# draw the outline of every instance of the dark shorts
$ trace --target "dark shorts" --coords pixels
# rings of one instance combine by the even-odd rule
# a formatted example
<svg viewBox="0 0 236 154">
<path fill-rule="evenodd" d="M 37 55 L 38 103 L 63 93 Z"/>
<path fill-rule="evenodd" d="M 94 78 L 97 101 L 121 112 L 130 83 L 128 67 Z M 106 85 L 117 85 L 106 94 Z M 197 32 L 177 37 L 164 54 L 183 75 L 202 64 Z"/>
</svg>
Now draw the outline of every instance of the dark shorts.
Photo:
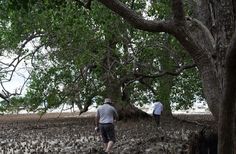
<svg viewBox="0 0 236 154">
<path fill-rule="evenodd" d="M 115 142 L 116 140 L 115 136 L 115 132 L 114 125 L 112 124 L 99 124 L 99 127 L 102 137 L 104 143 L 109 143 L 107 142 L 111 141 Z"/>
<path fill-rule="evenodd" d="M 157 115 L 153 114 L 155 121 L 158 127 L 160 126 L 160 120 L 161 116 L 159 115 Z"/>
</svg>

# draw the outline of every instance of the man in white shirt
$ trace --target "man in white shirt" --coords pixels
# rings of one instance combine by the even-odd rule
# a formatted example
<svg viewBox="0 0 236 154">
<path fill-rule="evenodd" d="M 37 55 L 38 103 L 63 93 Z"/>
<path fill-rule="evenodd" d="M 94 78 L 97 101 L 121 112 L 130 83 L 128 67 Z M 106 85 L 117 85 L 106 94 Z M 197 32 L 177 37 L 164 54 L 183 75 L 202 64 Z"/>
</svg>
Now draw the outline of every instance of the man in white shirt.
<svg viewBox="0 0 236 154">
<path fill-rule="evenodd" d="M 157 127 L 160 127 L 160 122 L 161 114 L 163 110 L 163 106 L 161 102 L 157 100 L 156 100 L 154 104 L 153 115 L 157 125 Z"/>
</svg>

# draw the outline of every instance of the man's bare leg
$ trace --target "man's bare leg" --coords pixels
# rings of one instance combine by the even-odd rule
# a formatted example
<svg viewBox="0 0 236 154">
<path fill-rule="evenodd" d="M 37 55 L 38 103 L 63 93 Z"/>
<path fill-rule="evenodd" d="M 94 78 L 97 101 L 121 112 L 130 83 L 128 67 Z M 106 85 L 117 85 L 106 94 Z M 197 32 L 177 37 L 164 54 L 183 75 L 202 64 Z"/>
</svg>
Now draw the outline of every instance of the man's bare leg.
<svg viewBox="0 0 236 154">
<path fill-rule="evenodd" d="M 106 151 L 108 144 L 109 143 L 104 143 L 103 146 L 104 151 Z"/>
<path fill-rule="evenodd" d="M 112 147 L 114 143 L 113 141 L 109 141 L 107 145 L 106 152 L 109 154 L 110 154 Z"/>
</svg>

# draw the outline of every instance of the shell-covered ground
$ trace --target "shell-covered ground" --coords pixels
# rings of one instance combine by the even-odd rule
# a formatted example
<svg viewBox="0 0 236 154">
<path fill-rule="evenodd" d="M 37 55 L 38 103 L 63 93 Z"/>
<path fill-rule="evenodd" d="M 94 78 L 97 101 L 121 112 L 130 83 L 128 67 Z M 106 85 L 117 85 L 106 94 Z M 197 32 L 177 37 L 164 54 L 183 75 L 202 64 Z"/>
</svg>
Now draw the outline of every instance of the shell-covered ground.
<svg viewBox="0 0 236 154">
<path fill-rule="evenodd" d="M 0 116 L 0 153 L 5 154 L 48 153 L 63 153 L 67 154 L 74 153 L 79 154 L 100 153 L 102 146 L 101 137 L 94 130 L 94 120 L 93 113 L 78 116 L 78 113 L 64 113 L 59 116 L 59 113 L 53 113 L 44 115 L 40 120 L 40 116 L 35 114 L 15 115 L 8 115 Z M 161 127 L 157 128 L 153 119 L 125 121 L 118 121 L 115 125 L 117 140 L 114 146 L 113 151 L 114 154 L 163 154 L 169 154 L 188 153 L 188 148 L 189 144 L 188 139 L 191 133 L 202 129 L 204 124 L 213 124 L 213 119 L 211 115 L 178 115 L 177 118 L 167 117 L 162 117 L 161 122 Z M 188 121 L 194 121 L 193 123 Z"/>
</svg>

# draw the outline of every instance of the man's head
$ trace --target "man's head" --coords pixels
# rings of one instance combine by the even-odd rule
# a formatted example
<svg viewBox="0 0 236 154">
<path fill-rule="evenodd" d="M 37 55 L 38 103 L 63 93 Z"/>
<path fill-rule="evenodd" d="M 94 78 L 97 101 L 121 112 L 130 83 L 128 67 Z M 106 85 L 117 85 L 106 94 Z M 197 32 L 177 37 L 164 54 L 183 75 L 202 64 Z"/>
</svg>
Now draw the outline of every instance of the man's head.
<svg viewBox="0 0 236 154">
<path fill-rule="evenodd" d="M 112 103 L 111 99 L 109 98 L 105 98 L 104 103 Z"/>
</svg>

